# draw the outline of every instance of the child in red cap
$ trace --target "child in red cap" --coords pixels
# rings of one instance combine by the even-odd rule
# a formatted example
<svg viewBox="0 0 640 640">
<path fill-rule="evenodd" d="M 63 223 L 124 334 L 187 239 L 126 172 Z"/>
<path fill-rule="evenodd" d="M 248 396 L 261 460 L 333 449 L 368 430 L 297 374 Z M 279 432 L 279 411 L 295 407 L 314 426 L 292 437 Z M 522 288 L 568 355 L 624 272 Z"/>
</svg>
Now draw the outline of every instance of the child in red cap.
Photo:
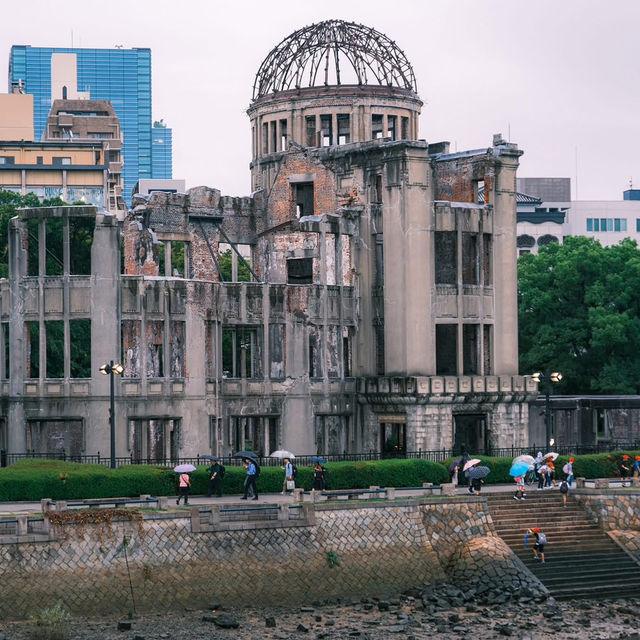
<svg viewBox="0 0 640 640">
<path fill-rule="evenodd" d="M 636 478 L 640 477 L 640 456 L 636 455 L 635 460 L 632 467 L 633 477 Z"/>
<path fill-rule="evenodd" d="M 537 527 L 528 530 L 528 533 L 534 535 L 536 540 L 533 547 L 533 554 L 534 560 L 540 559 L 543 564 L 545 561 L 544 547 L 547 542 L 546 535 Z"/>
</svg>

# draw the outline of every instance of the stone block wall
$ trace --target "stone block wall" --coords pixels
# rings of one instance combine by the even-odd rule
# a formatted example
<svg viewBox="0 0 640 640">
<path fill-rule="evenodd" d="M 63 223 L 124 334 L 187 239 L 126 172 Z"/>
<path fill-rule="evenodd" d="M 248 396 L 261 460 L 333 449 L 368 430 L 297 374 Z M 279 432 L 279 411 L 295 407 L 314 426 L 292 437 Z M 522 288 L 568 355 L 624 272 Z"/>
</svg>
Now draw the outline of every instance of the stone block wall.
<svg viewBox="0 0 640 640">
<path fill-rule="evenodd" d="M 606 531 L 621 530 L 633 530 L 640 531 L 640 490 L 628 488 L 624 491 L 603 489 L 598 492 L 590 489 L 584 490 L 577 489 L 572 492 L 576 499 L 585 510 L 590 519 Z"/>
<path fill-rule="evenodd" d="M 13 588 L 4 590 L 0 603 L 0 617 L 11 618 L 28 617 L 36 609 L 62 601 L 69 610 L 90 615 L 109 612 L 126 613 L 135 609 L 139 612 L 182 607 L 206 607 L 216 602 L 224 605 L 300 603 L 331 597 L 391 594 L 452 578 L 468 582 L 476 571 L 484 588 L 498 590 L 518 573 L 525 574 L 518 584 L 529 586 L 526 569 L 518 565 L 508 548 L 497 545 L 484 500 L 475 498 L 426 499 L 377 504 L 313 505 L 314 514 L 307 514 L 306 525 L 286 526 L 279 520 L 239 522 L 226 530 L 199 531 L 188 514 L 154 514 L 144 518 L 141 534 L 136 523 L 115 522 L 111 533 L 88 524 L 83 532 L 73 528 L 49 541 L 27 540 L 0 545 L 0 579 Z M 200 522 L 200 514 L 196 512 L 194 522 Z"/>
</svg>

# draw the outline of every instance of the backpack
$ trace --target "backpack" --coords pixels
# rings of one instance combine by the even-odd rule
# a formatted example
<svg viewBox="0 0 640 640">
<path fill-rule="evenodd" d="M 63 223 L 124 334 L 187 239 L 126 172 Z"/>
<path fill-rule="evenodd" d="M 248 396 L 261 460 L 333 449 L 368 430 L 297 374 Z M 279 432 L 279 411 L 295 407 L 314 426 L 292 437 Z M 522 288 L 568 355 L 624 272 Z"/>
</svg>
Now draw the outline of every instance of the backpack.
<svg viewBox="0 0 640 640">
<path fill-rule="evenodd" d="M 560 486 L 560 492 L 563 493 L 568 493 L 568 483 L 565 481 L 563 481 Z"/>
<path fill-rule="evenodd" d="M 569 474 L 572 470 L 569 465 L 571 463 L 566 463 L 563 467 L 563 469 L 562 469 L 565 474 Z"/>
<path fill-rule="evenodd" d="M 256 481 L 260 476 L 261 470 L 259 465 L 257 461 L 254 460 L 252 461 L 255 466 L 256 470 L 255 477 Z"/>
<path fill-rule="evenodd" d="M 291 476 L 294 480 L 296 478 L 298 473 L 297 466 L 292 462 L 291 461 L 292 472 Z"/>
<path fill-rule="evenodd" d="M 547 544 L 547 539 L 545 534 L 541 532 L 539 532 L 538 535 L 538 541 L 537 539 L 538 544 L 544 545 Z"/>
<path fill-rule="evenodd" d="M 221 464 L 220 465 L 220 470 L 218 473 L 221 481 L 224 478 L 226 471 L 225 467 Z"/>
</svg>

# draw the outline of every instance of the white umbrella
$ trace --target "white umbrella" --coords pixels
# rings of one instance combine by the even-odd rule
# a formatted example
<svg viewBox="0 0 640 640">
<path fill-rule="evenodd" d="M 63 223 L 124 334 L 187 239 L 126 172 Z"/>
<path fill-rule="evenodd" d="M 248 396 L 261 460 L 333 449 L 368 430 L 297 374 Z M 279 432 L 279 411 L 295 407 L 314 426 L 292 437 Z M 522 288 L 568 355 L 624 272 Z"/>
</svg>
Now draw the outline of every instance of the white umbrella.
<svg viewBox="0 0 640 640">
<path fill-rule="evenodd" d="M 467 471 L 468 469 L 476 464 L 480 463 L 481 461 L 480 459 L 476 459 L 472 458 L 466 462 L 463 468 L 463 471 Z"/>
<path fill-rule="evenodd" d="M 543 460 L 549 459 L 549 458 L 554 461 L 555 461 L 559 454 L 555 452 L 549 452 L 543 456 Z"/>
<path fill-rule="evenodd" d="M 295 458 L 294 454 L 286 450 L 276 450 L 270 454 L 270 457 L 273 457 L 283 459 L 287 458 L 290 459 Z"/>
<path fill-rule="evenodd" d="M 176 466 L 173 470 L 177 473 L 190 473 L 196 471 L 196 467 L 194 465 L 190 464 L 183 464 Z"/>
<path fill-rule="evenodd" d="M 513 465 L 514 465 L 519 462 L 523 462 L 532 465 L 536 462 L 535 461 L 534 457 L 529 455 L 523 454 L 513 459 L 512 464 Z"/>
</svg>

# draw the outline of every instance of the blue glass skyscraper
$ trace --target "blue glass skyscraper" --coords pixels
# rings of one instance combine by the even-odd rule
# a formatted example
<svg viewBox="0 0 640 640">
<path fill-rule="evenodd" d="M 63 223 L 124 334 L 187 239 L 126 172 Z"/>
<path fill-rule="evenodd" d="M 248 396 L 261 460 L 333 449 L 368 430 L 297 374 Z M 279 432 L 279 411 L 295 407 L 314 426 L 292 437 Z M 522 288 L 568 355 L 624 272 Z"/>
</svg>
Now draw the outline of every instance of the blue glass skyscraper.
<svg viewBox="0 0 640 640">
<path fill-rule="evenodd" d="M 139 179 L 155 177 L 152 166 L 152 105 L 151 82 L 151 52 L 149 48 L 117 49 L 55 48 L 14 45 L 11 50 L 9 65 L 9 91 L 18 84 L 22 84 L 24 91 L 34 95 L 34 132 L 36 141 L 41 139 L 53 99 L 87 97 L 96 100 L 110 100 L 119 119 L 123 135 L 123 195 L 129 203 L 132 188 Z M 75 74 L 75 86 L 67 86 L 67 80 Z M 56 62 L 52 74 L 52 59 L 55 55 Z"/>
<path fill-rule="evenodd" d="M 152 170 L 154 179 L 172 179 L 172 129 L 167 127 L 162 121 L 155 121 L 152 130 Z"/>
</svg>

